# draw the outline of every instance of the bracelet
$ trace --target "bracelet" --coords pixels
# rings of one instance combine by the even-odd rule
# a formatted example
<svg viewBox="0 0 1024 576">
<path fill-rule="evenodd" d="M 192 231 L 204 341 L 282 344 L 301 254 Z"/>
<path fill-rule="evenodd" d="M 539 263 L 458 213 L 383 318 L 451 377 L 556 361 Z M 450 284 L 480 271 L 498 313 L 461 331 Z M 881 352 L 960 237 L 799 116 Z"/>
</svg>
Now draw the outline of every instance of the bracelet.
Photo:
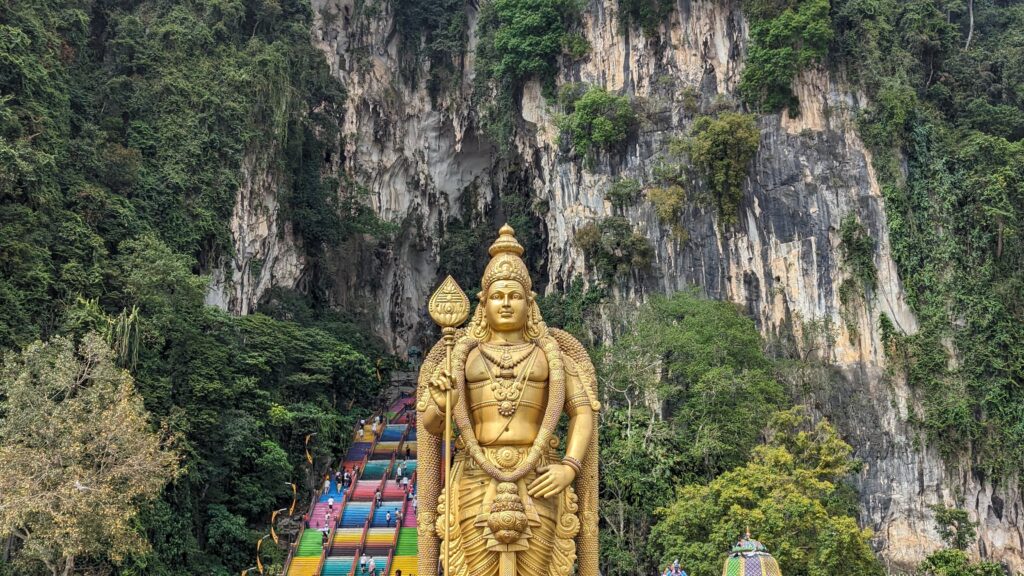
<svg viewBox="0 0 1024 576">
<path fill-rule="evenodd" d="M 562 459 L 561 463 L 572 468 L 575 472 L 577 476 L 581 473 L 582 465 L 579 460 L 571 456 L 567 455 Z"/>
</svg>

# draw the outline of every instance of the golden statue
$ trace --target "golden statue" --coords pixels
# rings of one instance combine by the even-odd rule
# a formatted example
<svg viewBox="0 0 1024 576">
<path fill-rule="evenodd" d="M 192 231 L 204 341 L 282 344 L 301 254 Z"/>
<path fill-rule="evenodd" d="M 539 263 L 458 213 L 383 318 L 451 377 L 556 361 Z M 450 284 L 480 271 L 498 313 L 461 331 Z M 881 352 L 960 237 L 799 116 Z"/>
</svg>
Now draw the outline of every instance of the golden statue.
<svg viewBox="0 0 1024 576">
<path fill-rule="evenodd" d="M 512 228 L 505 224 L 488 252 L 492 257 L 482 277 L 479 306 L 467 327 L 454 330 L 468 315 L 469 301 L 450 277 L 431 298 L 430 311 L 445 336 L 426 357 L 420 371 L 417 407 L 418 413 L 419 576 L 437 576 L 439 557 L 445 576 L 569 576 L 577 563 L 579 576 L 598 576 L 598 484 L 596 413 L 599 409 L 593 365 L 581 344 L 568 333 L 545 326 L 531 289 L 532 283 Z M 442 474 L 449 456 L 442 455 L 443 437 L 451 435 L 446 411 L 454 415 L 456 453 L 442 494 Z M 563 412 L 569 416 L 564 455 L 560 453 L 556 428 Z"/>
</svg>

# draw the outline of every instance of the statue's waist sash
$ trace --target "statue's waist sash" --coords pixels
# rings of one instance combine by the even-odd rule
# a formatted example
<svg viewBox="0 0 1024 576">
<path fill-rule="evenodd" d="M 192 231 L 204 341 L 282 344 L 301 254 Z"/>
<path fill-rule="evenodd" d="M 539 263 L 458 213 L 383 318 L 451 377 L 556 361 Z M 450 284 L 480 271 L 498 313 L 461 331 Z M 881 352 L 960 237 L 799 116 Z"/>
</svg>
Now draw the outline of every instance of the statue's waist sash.
<svg viewBox="0 0 1024 576">
<path fill-rule="evenodd" d="M 523 532 L 517 544 L 506 547 L 500 545 L 494 540 L 488 527 L 488 522 L 497 493 L 499 482 L 490 476 L 465 452 L 455 454 L 453 475 L 465 506 L 459 512 L 460 521 L 472 521 L 474 525 L 484 531 L 489 550 L 523 550 L 529 547 L 529 541 L 532 536 L 530 528 L 539 526 L 543 522 L 553 522 L 557 517 L 557 498 L 539 499 L 530 498 L 527 487 L 539 474 L 533 469 L 516 482 L 518 495 L 522 503 L 528 526 Z M 510 471 L 525 462 L 530 451 L 530 446 L 500 446 L 496 447 L 482 447 L 486 459 L 496 466 Z M 541 454 L 537 468 L 559 460 L 556 453 L 552 447 Z M 477 497 L 469 497 L 474 492 Z"/>
</svg>

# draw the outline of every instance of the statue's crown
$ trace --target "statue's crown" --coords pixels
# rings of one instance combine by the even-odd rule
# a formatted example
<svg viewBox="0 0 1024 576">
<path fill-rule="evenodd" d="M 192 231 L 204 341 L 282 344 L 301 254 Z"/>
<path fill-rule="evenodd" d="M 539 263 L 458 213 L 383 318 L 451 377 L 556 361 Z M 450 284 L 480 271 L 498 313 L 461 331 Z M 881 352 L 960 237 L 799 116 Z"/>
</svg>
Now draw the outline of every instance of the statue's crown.
<svg viewBox="0 0 1024 576">
<path fill-rule="evenodd" d="M 512 280 L 520 282 L 528 293 L 531 289 L 532 282 L 527 268 L 521 257 L 524 252 L 524 248 L 515 238 L 513 228 L 506 223 L 500 228 L 498 237 L 488 250 L 491 258 L 485 269 L 481 284 L 482 289 L 486 291 L 493 282 L 500 280 Z"/>
<path fill-rule="evenodd" d="M 521 256 L 524 252 L 524 248 L 519 244 L 514 235 L 514 230 L 510 225 L 506 223 L 499 230 L 499 236 L 491 246 L 488 251 L 490 256 L 494 257 L 503 252 L 513 253 L 517 256 Z"/>
</svg>

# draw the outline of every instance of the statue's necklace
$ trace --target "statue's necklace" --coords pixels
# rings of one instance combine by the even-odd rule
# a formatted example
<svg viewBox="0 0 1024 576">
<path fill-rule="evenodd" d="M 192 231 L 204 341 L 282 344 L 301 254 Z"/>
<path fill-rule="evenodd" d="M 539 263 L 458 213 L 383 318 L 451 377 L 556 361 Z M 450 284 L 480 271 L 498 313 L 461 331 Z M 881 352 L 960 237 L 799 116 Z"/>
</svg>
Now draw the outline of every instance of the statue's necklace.
<svg viewBox="0 0 1024 576">
<path fill-rule="evenodd" d="M 495 360 L 482 344 L 480 348 L 485 360 L 485 366 L 495 399 L 498 403 L 498 412 L 504 417 L 510 417 L 515 414 L 524 388 L 524 383 L 533 367 L 533 361 L 529 362 L 521 371 L 518 377 L 514 376 L 513 368 L 528 358 L 535 359 L 536 347 L 533 343 L 526 346 L 520 346 L 515 348 L 525 350 L 521 352 L 517 351 L 515 357 L 508 353 L 504 354 L 500 360 Z M 499 377 L 495 379 L 488 362 L 497 365 L 500 369 Z M 503 346 L 500 348 L 513 348 Z"/>
<path fill-rule="evenodd" d="M 512 370 L 526 359 L 536 349 L 536 344 L 531 342 L 517 345 L 503 345 L 481 344 L 479 348 L 483 356 L 493 364 L 497 366 L 504 371 Z"/>
</svg>

